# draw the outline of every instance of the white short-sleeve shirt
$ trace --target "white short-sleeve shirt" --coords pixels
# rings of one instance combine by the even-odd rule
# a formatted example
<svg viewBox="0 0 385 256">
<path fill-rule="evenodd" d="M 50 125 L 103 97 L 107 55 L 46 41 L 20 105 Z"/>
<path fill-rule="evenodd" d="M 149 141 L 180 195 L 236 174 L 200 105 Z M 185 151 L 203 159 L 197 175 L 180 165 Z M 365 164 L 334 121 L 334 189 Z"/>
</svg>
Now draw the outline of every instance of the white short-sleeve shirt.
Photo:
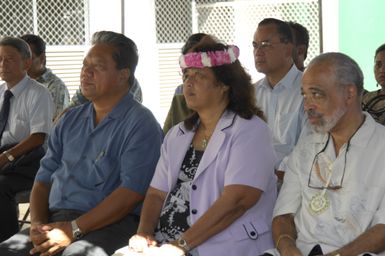
<svg viewBox="0 0 385 256">
<path fill-rule="evenodd" d="M 330 201 L 330 206 L 324 211 L 315 215 L 309 208 L 310 201 L 315 194 L 322 190 L 311 188 L 309 184 L 309 177 L 317 182 L 316 172 L 310 173 L 315 155 L 323 149 L 327 141 L 328 134 L 311 134 L 301 140 L 287 159 L 284 182 L 275 206 L 274 215 L 294 214 L 295 225 L 298 233 L 297 246 L 306 256 L 316 243 L 321 245 L 324 253 L 335 250 L 352 241 L 365 231 L 377 224 L 385 224 L 385 177 L 384 173 L 385 159 L 385 127 L 375 122 L 369 114 L 365 113 L 366 119 L 362 126 L 351 139 L 348 151 L 346 153 L 347 143 L 342 147 L 337 158 L 331 138 L 324 151 L 333 162 L 331 183 L 339 184 L 343 175 L 342 189 L 334 190 L 327 190 L 326 194 Z M 346 160 L 345 173 L 344 173 L 345 156 Z"/>
<path fill-rule="evenodd" d="M 13 96 L 10 100 L 10 110 L 7 124 L 3 133 L 1 141 L 1 146 L 18 143 L 34 133 L 42 133 L 49 134 L 52 124 L 54 105 L 49 91 L 42 85 L 27 76 L 25 76 L 22 80 L 11 89 Z M 4 84 L 0 85 L 0 107 L 2 106 L 4 92 L 8 89 L 5 82 Z"/>
</svg>

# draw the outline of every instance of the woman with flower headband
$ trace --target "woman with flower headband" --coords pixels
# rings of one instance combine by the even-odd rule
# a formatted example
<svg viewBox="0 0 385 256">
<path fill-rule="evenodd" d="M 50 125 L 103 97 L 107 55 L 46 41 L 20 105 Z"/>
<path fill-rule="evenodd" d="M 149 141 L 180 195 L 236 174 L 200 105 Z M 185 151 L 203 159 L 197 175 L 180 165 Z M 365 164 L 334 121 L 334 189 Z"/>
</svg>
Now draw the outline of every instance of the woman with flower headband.
<svg viewBox="0 0 385 256">
<path fill-rule="evenodd" d="M 144 202 L 138 232 L 129 240 L 129 249 L 147 255 L 197 255 L 201 256 L 224 255 L 259 255 L 266 249 L 273 247 L 271 231 L 271 218 L 276 195 L 276 185 L 274 173 L 274 164 L 275 158 L 269 129 L 262 119 L 262 114 L 255 104 L 254 92 L 250 77 L 242 67 L 238 59 L 239 49 L 235 46 L 218 43 L 209 37 L 204 39 L 188 53 L 181 56 L 180 61 L 184 79 L 183 91 L 187 104 L 195 112 L 188 119 L 173 127 L 165 138 L 157 168 Z"/>
</svg>

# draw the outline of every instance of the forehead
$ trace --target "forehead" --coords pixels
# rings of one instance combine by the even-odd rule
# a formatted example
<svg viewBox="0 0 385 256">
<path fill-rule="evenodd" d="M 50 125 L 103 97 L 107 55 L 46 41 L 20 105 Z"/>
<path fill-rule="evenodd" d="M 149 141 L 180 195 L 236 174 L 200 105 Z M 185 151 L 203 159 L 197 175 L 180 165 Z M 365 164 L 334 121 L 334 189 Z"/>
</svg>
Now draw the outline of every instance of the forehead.
<svg viewBox="0 0 385 256">
<path fill-rule="evenodd" d="M 385 51 L 382 51 L 378 53 L 375 57 L 376 60 L 384 60 L 385 58 Z"/>
<path fill-rule="evenodd" d="M 12 46 L 8 46 L 0 45 L 0 53 L 3 55 L 13 56 L 17 56 L 21 57 L 21 53 L 14 47 Z"/>
<path fill-rule="evenodd" d="M 262 41 L 269 40 L 275 37 L 279 37 L 277 26 L 274 24 L 269 24 L 265 25 L 259 26 L 258 27 L 254 35 L 254 40 L 257 41 Z"/>
<path fill-rule="evenodd" d="M 311 66 L 306 69 L 303 75 L 302 80 L 302 89 L 305 91 L 311 89 L 315 89 L 330 90 L 337 89 L 335 75 L 329 63 L 319 63 Z"/>
<path fill-rule="evenodd" d="M 113 46 L 106 44 L 96 44 L 91 47 L 86 56 L 85 59 L 91 59 L 106 62 L 115 62 L 112 56 L 114 52 L 114 50 Z"/>
</svg>

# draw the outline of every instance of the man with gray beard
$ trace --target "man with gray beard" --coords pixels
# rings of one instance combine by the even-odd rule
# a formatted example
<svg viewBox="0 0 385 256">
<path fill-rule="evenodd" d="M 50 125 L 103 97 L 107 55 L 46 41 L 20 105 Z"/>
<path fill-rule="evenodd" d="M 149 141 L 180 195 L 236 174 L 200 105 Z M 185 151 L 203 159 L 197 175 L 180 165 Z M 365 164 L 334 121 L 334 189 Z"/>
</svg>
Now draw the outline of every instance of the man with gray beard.
<svg viewBox="0 0 385 256">
<path fill-rule="evenodd" d="M 304 108 L 313 131 L 302 138 L 286 161 L 284 182 L 274 210 L 273 227 L 273 235 L 276 249 L 268 251 L 265 255 L 326 255 L 330 256 L 361 255 L 385 255 L 385 176 L 383 170 L 385 163 L 385 145 L 383 141 L 385 134 L 385 127 L 375 122 L 369 114 L 361 110 L 361 101 L 363 89 L 363 76 L 361 70 L 355 61 L 346 55 L 339 53 L 325 53 L 312 60 L 303 75 L 301 89 L 304 101 Z"/>
</svg>

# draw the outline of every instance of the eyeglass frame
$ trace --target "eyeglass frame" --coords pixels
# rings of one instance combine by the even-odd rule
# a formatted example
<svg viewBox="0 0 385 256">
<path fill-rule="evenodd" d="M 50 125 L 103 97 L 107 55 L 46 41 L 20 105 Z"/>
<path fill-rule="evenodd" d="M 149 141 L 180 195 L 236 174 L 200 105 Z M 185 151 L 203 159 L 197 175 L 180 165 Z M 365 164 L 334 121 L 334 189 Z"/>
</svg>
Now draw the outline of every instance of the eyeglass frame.
<svg viewBox="0 0 385 256">
<path fill-rule="evenodd" d="M 312 162 L 311 168 L 309 174 L 308 183 L 308 187 L 313 189 L 324 190 L 322 189 L 334 190 L 338 190 L 342 188 L 342 186 L 345 174 L 346 169 L 347 155 L 348 152 L 350 147 L 350 139 L 348 140 L 346 148 L 344 155 L 344 164 L 343 173 L 341 179 L 341 180 L 338 186 L 332 186 L 328 185 L 327 187 L 323 186 L 315 186 L 311 185 L 311 175 L 313 171 L 313 165 L 314 167 L 316 160 L 318 165 L 318 156 L 322 153 L 324 153 L 329 143 L 331 135 L 328 132 L 328 138 L 326 142 L 324 147 L 317 153 L 316 153 Z"/>
<path fill-rule="evenodd" d="M 253 41 L 252 44 L 254 50 L 262 50 L 262 51 L 266 50 L 272 46 L 276 44 L 286 44 L 289 42 L 286 40 L 281 40 L 278 42 L 272 42 L 268 40 L 265 40 L 258 43 L 258 42 Z"/>
</svg>

